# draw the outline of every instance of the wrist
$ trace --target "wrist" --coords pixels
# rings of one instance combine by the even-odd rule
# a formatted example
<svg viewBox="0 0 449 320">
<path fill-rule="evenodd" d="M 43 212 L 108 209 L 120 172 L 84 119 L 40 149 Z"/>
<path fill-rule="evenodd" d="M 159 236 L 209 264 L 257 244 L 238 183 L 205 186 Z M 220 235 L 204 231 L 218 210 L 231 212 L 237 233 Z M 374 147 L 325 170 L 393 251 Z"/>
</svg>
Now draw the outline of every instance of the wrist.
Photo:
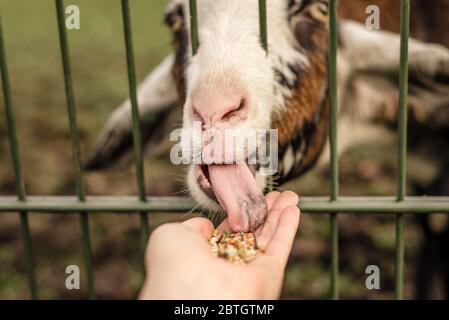
<svg viewBox="0 0 449 320">
<path fill-rule="evenodd" d="M 235 284 L 213 270 L 198 269 L 197 266 L 194 272 L 187 268 L 180 268 L 178 266 L 177 270 L 171 272 L 165 269 L 160 272 L 153 269 L 144 286 L 141 292 L 140 299 L 157 300 L 163 300 L 167 299 L 174 300 L 202 300 L 206 299 L 215 300 L 221 300 L 240 299 L 244 298 L 249 299 L 252 297 L 245 297 L 238 288 L 234 288 Z M 181 272 L 178 270 L 184 270 Z"/>
</svg>

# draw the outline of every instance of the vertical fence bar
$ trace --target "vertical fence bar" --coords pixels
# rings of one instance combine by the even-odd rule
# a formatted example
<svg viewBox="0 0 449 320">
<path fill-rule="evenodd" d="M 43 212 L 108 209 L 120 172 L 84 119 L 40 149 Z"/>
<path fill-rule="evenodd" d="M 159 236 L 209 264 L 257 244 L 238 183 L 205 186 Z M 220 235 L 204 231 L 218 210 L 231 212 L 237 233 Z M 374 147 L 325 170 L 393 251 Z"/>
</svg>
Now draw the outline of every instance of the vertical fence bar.
<svg viewBox="0 0 449 320">
<path fill-rule="evenodd" d="M 132 126 L 134 158 L 136 173 L 137 185 L 140 201 L 145 202 L 146 200 L 146 195 L 144 179 L 144 171 L 140 126 L 140 119 L 136 91 L 135 67 L 133 50 L 132 33 L 131 27 L 129 1 L 127 0 L 121 0 L 124 29 L 128 76 L 129 92 L 132 110 Z M 148 217 L 147 212 L 141 212 L 140 215 L 141 224 L 142 252 L 144 253 L 149 234 Z"/>
<path fill-rule="evenodd" d="M 395 295 L 396 299 L 401 300 L 403 299 L 403 283 L 404 261 L 404 214 L 396 214 L 396 226 L 395 230 L 396 234 L 396 242 L 395 265 Z"/>
<path fill-rule="evenodd" d="M 75 101 L 74 95 L 68 44 L 65 25 L 64 9 L 63 0 L 55 0 L 57 15 L 59 38 L 63 69 L 67 108 L 70 128 L 70 132 L 72 147 L 73 162 L 75 171 L 76 190 L 79 201 L 84 202 L 85 198 L 84 182 L 80 151 L 80 143 L 79 134 L 77 128 L 77 123 Z M 88 212 L 80 212 L 80 222 L 83 253 L 87 275 L 88 289 L 88 295 L 90 299 L 94 299 L 96 295 L 95 291 L 94 276 L 92 262 L 92 252 L 89 231 Z"/>
<path fill-rule="evenodd" d="M 330 161 L 331 201 L 337 201 L 339 192 L 338 169 L 337 136 L 337 119 L 338 115 L 337 94 L 337 13 L 336 0 L 330 0 L 329 5 L 329 53 L 329 84 L 330 118 L 329 131 L 330 153 L 331 160 Z M 331 236 L 331 296 L 334 300 L 339 298 L 339 282 L 338 284 L 339 262 L 338 233 L 338 218 L 337 213 L 330 214 Z"/>
<path fill-rule="evenodd" d="M 259 23 L 260 41 L 263 48 L 268 55 L 268 43 L 267 22 L 267 9 L 266 0 L 259 0 Z M 267 190 L 270 192 L 274 190 L 274 179 L 273 175 L 269 175 L 267 178 Z"/>
<path fill-rule="evenodd" d="M 12 99 L 10 93 L 9 79 L 6 58 L 6 54 L 4 45 L 3 30 L 1 20 L 0 21 L 0 61 L 2 84 L 4 98 L 6 121 L 11 155 L 15 177 L 16 192 L 19 200 L 22 201 L 26 201 L 26 195 L 23 178 L 22 170 L 20 162 L 20 152 L 17 135 L 15 122 L 15 118 L 12 105 Z M 27 268 L 29 286 L 30 294 L 32 299 L 38 299 L 38 293 L 34 266 L 33 255 L 32 242 L 28 219 L 28 213 L 21 210 L 20 215 L 21 228 L 23 239 L 25 256 Z"/>
<path fill-rule="evenodd" d="M 266 0 L 259 0 L 259 14 L 260 34 L 260 38 L 263 49 L 268 52 L 268 44 L 267 23 L 267 15 Z"/>
<path fill-rule="evenodd" d="M 397 201 L 404 201 L 406 194 L 406 167 L 407 145 L 407 107 L 408 85 L 408 48 L 409 26 L 410 0 L 401 0 L 401 34 L 400 57 L 399 92 L 399 107 L 398 130 L 399 141 L 398 150 L 398 162 Z M 397 214 L 396 219 L 396 246 L 395 269 L 395 281 L 396 299 L 403 299 L 403 281 L 404 259 L 404 218 L 403 214 Z"/>
<path fill-rule="evenodd" d="M 332 299 L 337 300 L 339 299 L 339 283 L 338 279 L 339 275 L 339 257 L 338 234 L 338 218 L 337 213 L 330 213 L 331 237 L 331 286 L 330 290 Z"/>
<path fill-rule="evenodd" d="M 192 55 L 196 55 L 199 45 L 198 24 L 197 4 L 197 0 L 189 0 L 190 22 L 191 41 L 192 51 Z"/>
</svg>

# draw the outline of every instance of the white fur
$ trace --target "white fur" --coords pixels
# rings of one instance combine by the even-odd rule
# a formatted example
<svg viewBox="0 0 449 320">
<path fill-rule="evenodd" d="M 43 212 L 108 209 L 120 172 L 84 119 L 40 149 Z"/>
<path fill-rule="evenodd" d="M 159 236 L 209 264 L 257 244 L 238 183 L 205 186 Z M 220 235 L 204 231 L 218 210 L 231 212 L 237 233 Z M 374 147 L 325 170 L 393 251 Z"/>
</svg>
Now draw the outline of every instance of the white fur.
<svg viewBox="0 0 449 320">
<path fill-rule="evenodd" d="M 342 20 L 340 24 L 343 47 L 339 49 L 337 57 L 338 69 L 338 105 L 339 109 L 338 128 L 338 153 L 341 154 L 354 146 L 372 143 L 391 143 L 395 138 L 395 133 L 387 129 L 378 120 L 389 117 L 383 108 L 384 104 L 393 103 L 387 99 L 397 98 L 397 88 L 385 79 L 385 72 L 397 72 L 399 68 L 400 36 L 391 32 L 370 30 L 362 24 L 347 20 Z M 449 50 L 441 45 L 425 43 L 414 39 L 409 39 L 409 66 L 410 72 L 432 77 L 439 71 L 449 75 Z M 319 167 L 328 164 L 330 154 L 327 146 L 319 159 Z"/>
<path fill-rule="evenodd" d="M 399 65 L 400 39 L 399 35 L 388 31 L 376 31 L 367 29 L 363 24 L 347 20 L 340 24 L 342 39 L 344 45 L 339 54 L 343 55 L 346 61 L 350 62 L 352 72 L 371 71 L 396 71 Z M 442 66 L 442 62 L 446 61 L 445 67 L 448 68 L 447 61 L 449 56 L 447 48 L 441 45 L 425 43 L 415 39 L 409 39 L 409 68 L 415 71 L 419 71 L 429 75 L 434 75 Z"/>
<path fill-rule="evenodd" d="M 187 98 L 185 109 L 190 105 L 192 93 L 210 85 L 219 91 L 232 84 L 243 86 L 250 98 L 248 119 L 237 124 L 241 128 L 269 128 L 272 113 L 282 111 L 285 106 L 285 99 L 291 96 L 291 92 L 277 83 L 274 78 L 273 68 L 279 69 L 291 82 L 297 77 L 287 67 L 288 63 L 296 63 L 306 70 L 309 63 L 306 56 L 293 47 L 298 45 L 288 23 L 287 1 L 268 1 L 267 13 L 269 50 L 267 55 L 262 48 L 259 39 L 258 0 L 198 0 L 199 41 L 200 45 L 198 54 L 192 58 L 190 44 L 188 49 L 187 86 Z M 389 140 L 393 135 L 375 121 L 384 115 L 385 99 L 397 95 L 397 87 L 386 81 L 385 74 L 399 70 L 399 58 L 400 36 L 389 32 L 369 30 L 359 23 L 341 20 L 340 24 L 343 47 L 338 50 L 338 95 L 339 117 L 338 151 L 341 153 L 357 144 Z M 174 55 L 170 55 L 140 86 L 138 94 L 140 112 L 144 114 L 175 103 L 178 98 L 171 72 Z M 441 46 L 409 39 L 409 66 L 411 72 L 432 76 L 438 71 L 449 75 L 449 51 Z M 118 134 L 131 129 L 130 103 L 128 99 L 112 115 L 103 134 L 112 131 Z M 218 205 L 203 193 L 195 182 L 193 165 L 188 173 L 188 184 L 193 197 L 201 204 L 213 210 L 220 210 Z M 282 160 L 284 168 L 290 169 L 301 155 L 294 155 L 290 149 Z M 170 0 L 169 9 L 180 4 L 184 6 L 185 17 L 189 17 L 188 0 Z M 184 112 L 184 128 L 189 128 L 192 118 L 190 112 Z M 326 147 L 318 163 L 327 164 L 329 153 Z M 256 174 L 257 183 L 262 189 L 266 186 L 265 178 Z M 190 22 L 187 18 L 186 23 L 190 31 Z"/>
<path fill-rule="evenodd" d="M 273 67 L 284 73 L 288 80 L 294 81 L 296 76 L 287 67 L 287 63 L 298 64 L 306 67 L 308 63 L 306 56 L 293 47 L 298 45 L 290 28 L 287 16 L 287 1 L 269 1 L 267 9 L 268 15 L 267 21 L 269 37 L 268 55 L 263 49 L 260 42 L 258 6 L 258 0 L 228 0 L 224 1 L 216 0 L 198 0 L 199 48 L 197 55 L 191 57 L 191 48 L 188 49 L 190 62 L 186 72 L 187 84 L 187 95 L 184 111 L 184 129 L 189 130 L 194 119 L 192 112 L 192 98 L 195 93 L 205 88 L 224 91 L 231 86 L 241 86 L 243 91 L 248 95 L 249 107 L 247 120 L 240 122 L 234 126 L 241 129 L 257 129 L 270 127 L 272 114 L 280 111 L 285 107 L 284 99 L 291 96 L 291 92 L 277 83 L 274 78 Z M 189 169 L 188 184 L 194 197 L 208 207 L 216 207 L 200 189 L 197 185 L 193 169 Z M 188 1 L 174 0 L 171 6 L 181 3 L 184 7 L 185 12 L 189 12 Z M 256 179 L 261 188 L 265 187 L 266 179 L 257 173 Z M 186 21 L 189 28 L 191 21 Z"/>
</svg>

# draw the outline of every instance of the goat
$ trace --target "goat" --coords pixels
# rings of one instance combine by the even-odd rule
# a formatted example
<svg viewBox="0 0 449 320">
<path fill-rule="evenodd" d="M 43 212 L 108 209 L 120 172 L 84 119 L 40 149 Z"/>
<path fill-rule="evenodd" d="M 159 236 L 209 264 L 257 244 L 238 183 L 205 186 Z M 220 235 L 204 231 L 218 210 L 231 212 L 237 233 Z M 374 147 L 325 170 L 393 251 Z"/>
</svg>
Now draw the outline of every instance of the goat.
<svg viewBox="0 0 449 320">
<path fill-rule="evenodd" d="M 281 184 L 327 162 L 329 155 L 326 147 L 329 106 L 327 74 L 328 36 L 328 0 L 288 0 L 268 2 L 268 54 L 262 48 L 259 39 L 257 0 L 198 0 L 199 38 L 200 46 L 197 54 L 192 56 L 189 38 L 190 28 L 188 0 L 170 0 L 165 20 L 172 31 L 174 50 L 143 82 L 138 90 L 139 111 L 142 118 L 142 128 L 145 142 L 161 136 L 162 128 L 175 118 L 183 117 L 183 128 L 190 130 L 195 119 L 211 127 L 228 128 L 278 129 L 279 135 L 279 169 L 275 178 Z M 392 139 L 398 112 L 398 81 L 400 37 L 397 33 L 399 22 L 399 1 L 377 0 L 384 20 L 380 30 L 368 30 L 362 22 L 368 1 L 340 1 L 340 19 L 338 25 L 338 154 L 357 144 Z M 441 18 L 444 8 L 449 9 L 449 1 L 438 0 L 441 10 L 434 6 L 428 10 L 413 10 L 422 7 L 424 1 L 413 1 L 411 33 L 417 37 L 409 40 L 409 93 L 410 153 L 424 153 L 437 169 L 436 181 L 442 185 L 449 186 L 449 177 L 442 173 L 449 161 L 448 137 L 449 125 L 449 51 L 443 44 L 449 46 L 449 38 L 443 34 L 449 30 L 445 19 L 429 20 L 434 12 Z M 265 217 L 266 209 L 262 194 L 267 186 L 267 177 L 260 174 L 259 170 L 243 165 L 212 164 L 208 166 L 190 165 L 187 181 L 191 194 L 202 206 L 215 211 L 226 209 L 231 226 L 236 232 L 254 229 Z M 118 160 L 131 146 L 131 107 L 128 99 L 113 112 L 86 164 L 86 169 L 101 169 Z M 425 21 L 433 21 L 437 26 L 427 26 Z M 442 26 L 436 37 L 434 27 Z M 154 120 L 152 126 L 146 122 L 150 117 Z M 440 44 L 424 42 L 437 40 Z M 449 274 L 446 280 L 449 288 Z"/>
</svg>

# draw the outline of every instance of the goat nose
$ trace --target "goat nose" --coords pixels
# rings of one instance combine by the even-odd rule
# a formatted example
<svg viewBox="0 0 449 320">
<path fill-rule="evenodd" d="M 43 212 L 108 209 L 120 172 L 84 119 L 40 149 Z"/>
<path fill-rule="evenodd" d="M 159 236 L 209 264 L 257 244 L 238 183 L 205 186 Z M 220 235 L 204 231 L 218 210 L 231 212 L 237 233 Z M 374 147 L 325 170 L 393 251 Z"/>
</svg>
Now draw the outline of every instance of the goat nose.
<svg viewBox="0 0 449 320">
<path fill-rule="evenodd" d="M 203 124 L 213 126 L 227 121 L 235 117 L 236 120 L 244 120 L 247 115 L 247 107 L 245 99 L 242 97 L 229 97 L 225 98 L 213 97 L 214 98 L 201 99 L 197 100 L 193 106 L 193 111 L 201 120 Z"/>
</svg>

